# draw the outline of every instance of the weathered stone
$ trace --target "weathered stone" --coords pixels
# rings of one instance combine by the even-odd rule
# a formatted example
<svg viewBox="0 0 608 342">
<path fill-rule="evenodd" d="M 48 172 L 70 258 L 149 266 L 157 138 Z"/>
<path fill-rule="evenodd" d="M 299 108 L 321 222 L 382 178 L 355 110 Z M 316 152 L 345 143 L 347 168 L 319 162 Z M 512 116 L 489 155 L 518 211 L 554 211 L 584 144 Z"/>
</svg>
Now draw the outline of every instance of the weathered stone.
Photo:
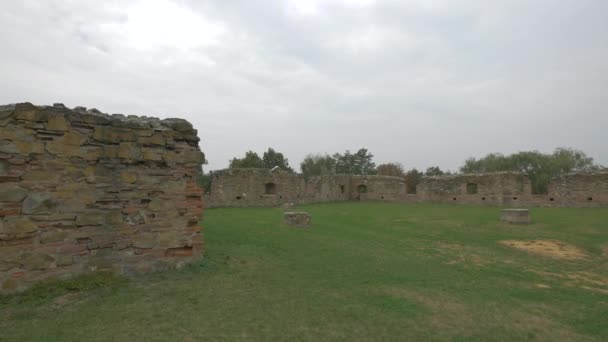
<svg viewBox="0 0 608 342">
<path fill-rule="evenodd" d="M 4 153 L 11 154 L 18 153 L 18 150 L 14 142 L 10 141 L 2 140 L 0 140 L 0 153 Z"/>
<path fill-rule="evenodd" d="M 75 224 L 78 226 L 93 226 L 102 225 L 106 223 L 104 214 L 100 213 L 84 213 L 77 216 Z"/>
<path fill-rule="evenodd" d="M 58 182 L 62 174 L 56 171 L 37 170 L 33 170 L 24 174 L 22 177 L 22 181 L 43 182 Z"/>
<path fill-rule="evenodd" d="M 167 232 L 161 232 L 159 235 L 159 246 L 165 248 L 175 248 L 184 246 L 184 245 L 176 231 L 169 231 Z"/>
<path fill-rule="evenodd" d="M 24 234 L 33 233 L 38 231 L 38 226 L 32 222 L 29 218 L 22 217 L 15 219 L 10 219 L 0 222 L 0 235 L 19 235 Z"/>
<path fill-rule="evenodd" d="M 145 249 L 149 249 L 153 248 L 158 245 L 158 234 L 156 233 L 141 233 L 134 241 L 133 246 L 137 248 Z"/>
<path fill-rule="evenodd" d="M 0 159 L 0 176 L 6 175 L 10 172 L 9 171 L 10 164 L 5 160 Z"/>
<path fill-rule="evenodd" d="M 140 160 L 143 158 L 142 153 L 142 151 L 140 147 L 133 143 L 126 143 L 122 142 L 124 143 L 120 143 L 118 150 L 118 158 L 120 158 L 130 160 Z"/>
<path fill-rule="evenodd" d="M 23 200 L 28 194 L 28 190 L 16 185 L 8 183 L 0 183 L 0 202 L 19 202 Z"/>
<path fill-rule="evenodd" d="M 14 118 L 18 120 L 22 120 L 34 122 L 45 122 L 47 119 L 47 113 L 43 111 L 39 108 L 35 106 L 30 103 L 20 103 L 15 106 L 14 113 Z"/>
<path fill-rule="evenodd" d="M 530 218 L 530 214 L 528 209 L 503 209 L 501 216 L 501 221 L 513 224 L 529 224 L 531 220 Z"/>
<path fill-rule="evenodd" d="M 168 119 L 161 120 L 161 124 L 179 132 L 185 131 L 189 131 L 193 130 L 193 128 L 191 124 L 187 121 L 182 119 L 170 118 Z"/>
<path fill-rule="evenodd" d="M 17 153 L 24 154 L 22 155 L 37 154 L 43 154 L 45 151 L 44 147 L 44 143 L 39 142 L 21 141 L 16 140 L 12 143 L 14 143 Z"/>
<path fill-rule="evenodd" d="M 285 212 L 283 216 L 283 220 L 285 224 L 292 226 L 301 227 L 309 227 L 311 223 L 311 218 L 309 214 L 305 212 Z"/>
<path fill-rule="evenodd" d="M 23 213 L 28 214 L 49 214 L 53 212 L 57 205 L 57 203 L 50 194 L 42 193 L 30 193 L 24 200 L 22 205 L 22 209 Z"/>
<path fill-rule="evenodd" d="M 43 270 L 48 268 L 52 265 L 55 260 L 52 256 L 45 254 L 31 254 L 23 256 L 22 262 L 23 268 L 29 270 Z"/>
<path fill-rule="evenodd" d="M 163 135 L 158 133 L 157 133 L 148 137 L 146 136 L 141 136 L 138 138 L 138 142 L 143 145 L 151 145 L 164 146 L 166 141 Z"/>
<path fill-rule="evenodd" d="M 45 232 L 40 235 L 40 243 L 44 244 L 59 241 L 63 241 L 68 235 L 68 233 L 64 231 L 52 231 L 48 232 Z"/>
<path fill-rule="evenodd" d="M 125 183 L 130 183 L 128 184 L 135 183 L 137 180 L 137 175 L 132 172 L 126 171 L 125 171 L 121 173 L 121 181 Z"/>
<path fill-rule="evenodd" d="M 175 210 L 175 205 L 173 202 L 156 198 L 158 199 L 154 199 L 149 203 L 148 208 L 151 211 L 155 212 L 166 211 L 170 211 Z"/>
<path fill-rule="evenodd" d="M 68 130 L 68 123 L 64 116 L 60 115 L 54 115 L 48 118 L 47 129 L 53 131 L 59 131 L 64 132 Z"/>
<path fill-rule="evenodd" d="M 132 142 L 137 140 L 136 135 L 130 130 L 121 130 L 111 126 L 96 126 L 94 132 L 93 137 L 95 140 L 114 143 L 127 142 Z"/>
<path fill-rule="evenodd" d="M 162 161 L 163 159 L 163 152 L 158 150 L 158 149 L 145 148 L 144 150 L 143 148 L 143 158 L 144 160 L 157 161 Z"/>
<path fill-rule="evenodd" d="M 80 146 L 72 145 L 68 145 L 60 141 L 53 141 L 46 144 L 46 149 L 49 153 L 57 156 L 66 157 L 79 157 L 85 154 L 83 152 Z"/>
<path fill-rule="evenodd" d="M 59 267 L 72 265 L 74 263 L 72 255 L 58 255 L 56 256 L 55 257 L 56 265 Z"/>
</svg>

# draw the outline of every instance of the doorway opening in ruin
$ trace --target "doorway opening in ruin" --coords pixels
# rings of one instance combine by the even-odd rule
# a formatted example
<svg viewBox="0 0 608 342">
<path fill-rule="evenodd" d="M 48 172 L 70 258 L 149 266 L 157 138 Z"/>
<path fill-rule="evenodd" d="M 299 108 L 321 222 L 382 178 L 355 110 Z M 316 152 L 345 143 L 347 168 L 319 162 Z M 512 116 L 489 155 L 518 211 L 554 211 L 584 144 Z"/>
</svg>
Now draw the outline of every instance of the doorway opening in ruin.
<svg viewBox="0 0 608 342">
<path fill-rule="evenodd" d="M 467 183 L 466 187 L 467 191 L 467 194 L 477 194 L 478 192 L 478 185 L 475 183 Z"/>
<path fill-rule="evenodd" d="M 276 184 L 270 182 L 265 184 L 265 194 L 270 195 L 272 195 L 276 194 Z"/>
<path fill-rule="evenodd" d="M 363 194 L 367 193 L 368 190 L 366 185 L 362 184 L 361 184 L 357 186 L 357 191 L 358 193 L 357 200 L 361 200 Z"/>
<path fill-rule="evenodd" d="M 340 185 L 340 189 L 342 195 L 343 194 L 345 193 L 345 186 L 344 185 Z"/>
</svg>

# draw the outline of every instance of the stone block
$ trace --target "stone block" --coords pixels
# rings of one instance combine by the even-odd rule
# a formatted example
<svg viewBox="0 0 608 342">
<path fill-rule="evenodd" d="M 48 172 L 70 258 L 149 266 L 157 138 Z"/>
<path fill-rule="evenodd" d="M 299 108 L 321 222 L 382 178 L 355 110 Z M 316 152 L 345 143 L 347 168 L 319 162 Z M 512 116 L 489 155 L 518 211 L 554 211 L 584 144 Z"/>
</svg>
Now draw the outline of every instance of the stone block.
<svg viewBox="0 0 608 342">
<path fill-rule="evenodd" d="M 28 195 L 29 191 L 17 185 L 12 184 L 8 183 L 0 183 L 0 202 L 19 202 L 23 200 Z"/>
<path fill-rule="evenodd" d="M 531 222 L 530 214 L 528 209 L 503 209 L 501 213 L 501 221 L 513 224 L 530 224 Z"/>
<path fill-rule="evenodd" d="M 63 132 L 68 130 L 68 122 L 63 115 L 53 115 L 48 118 L 47 129 L 53 131 L 59 131 Z"/>
<path fill-rule="evenodd" d="M 304 212 L 285 212 L 283 216 L 283 222 L 288 225 L 292 226 L 301 227 L 310 227 L 311 223 L 311 217 L 308 213 Z"/>
<path fill-rule="evenodd" d="M 22 218 L 10 219 L 4 221 L 0 221 L 0 235 L 19 235 L 37 232 L 39 227 L 34 223 L 27 217 L 20 217 Z"/>
<path fill-rule="evenodd" d="M 23 213 L 28 214 L 50 214 L 54 211 L 57 206 L 57 202 L 50 194 L 42 193 L 30 193 L 24 200 L 22 205 L 22 209 Z"/>
</svg>

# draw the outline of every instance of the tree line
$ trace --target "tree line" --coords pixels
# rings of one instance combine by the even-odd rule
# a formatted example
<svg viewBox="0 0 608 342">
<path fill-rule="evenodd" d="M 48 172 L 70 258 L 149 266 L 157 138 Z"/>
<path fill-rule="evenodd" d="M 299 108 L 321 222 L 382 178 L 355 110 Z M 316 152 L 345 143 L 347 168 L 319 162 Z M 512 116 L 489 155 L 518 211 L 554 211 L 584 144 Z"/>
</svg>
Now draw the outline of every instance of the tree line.
<svg viewBox="0 0 608 342">
<path fill-rule="evenodd" d="M 533 193 L 540 194 L 547 193 L 547 189 L 550 179 L 561 174 L 574 171 L 591 171 L 604 169 L 582 151 L 569 148 L 558 148 L 552 153 L 547 154 L 536 151 L 519 152 L 508 155 L 497 153 L 491 153 L 479 159 L 473 158 L 468 158 L 459 169 L 459 173 L 480 173 L 506 171 L 518 171 L 527 174 L 531 180 Z M 373 160 L 374 155 L 365 148 L 361 148 L 354 153 L 347 149 L 344 153 L 324 154 L 308 154 L 300 164 L 300 172 L 305 177 L 338 174 L 361 175 L 378 175 L 403 177 L 407 185 L 408 193 L 415 193 L 418 184 L 423 176 L 436 176 L 453 174 L 436 166 L 429 167 L 424 171 L 420 171 L 415 168 L 406 170 L 402 164 L 396 162 L 384 163 L 377 166 Z M 229 161 L 229 168 L 258 168 L 277 169 L 291 173 L 295 172 L 283 154 L 270 147 L 261 157 L 255 151 L 247 151 L 242 158 L 234 158 Z M 201 185 L 208 191 L 210 187 L 211 178 L 209 174 L 201 176 Z"/>
</svg>

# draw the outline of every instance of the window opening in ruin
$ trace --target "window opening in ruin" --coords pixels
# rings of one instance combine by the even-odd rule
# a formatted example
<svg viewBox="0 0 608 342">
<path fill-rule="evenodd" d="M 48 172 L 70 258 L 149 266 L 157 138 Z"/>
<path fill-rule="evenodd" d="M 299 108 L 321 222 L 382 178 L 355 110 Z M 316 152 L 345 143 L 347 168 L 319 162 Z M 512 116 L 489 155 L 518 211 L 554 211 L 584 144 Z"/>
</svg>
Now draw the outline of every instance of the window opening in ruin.
<svg viewBox="0 0 608 342">
<path fill-rule="evenodd" d="M 588 201 L 592 201 L 594 199 L 592 197 L 588 197 L 587 199 Z"/>
<path fill-rule="evenodd" d="M 344 185 L 340 185 L 340 189 L 342 195 L 343 194 L 345 193 L 345 186 Z"/>
<path fill-rule="evenodd" d="M 409 194 L 415 194 L 417 193 L 417 189 L 416 185 L 414 185 L 406 184 L 406 193 Z"/>
<path fill-rule="evenodd" d="M 276 194 L 276 184 L 274 183 L 266 183 L 265 186 L 265 194 L 273 195 Z"/>
<path fill-rule="evenodd" d="M 467 194 L 477 194 L 478 192 L 478 185 L 475 183 L 467 183 L 466 187 L 467 191 Z"/>
<path fill-rule="evenodd" d="M 360 184 L 357 188 L 358 193 L 367 193 L 368 190 L 366 185 L 362 184 Z"/>
</svg>

